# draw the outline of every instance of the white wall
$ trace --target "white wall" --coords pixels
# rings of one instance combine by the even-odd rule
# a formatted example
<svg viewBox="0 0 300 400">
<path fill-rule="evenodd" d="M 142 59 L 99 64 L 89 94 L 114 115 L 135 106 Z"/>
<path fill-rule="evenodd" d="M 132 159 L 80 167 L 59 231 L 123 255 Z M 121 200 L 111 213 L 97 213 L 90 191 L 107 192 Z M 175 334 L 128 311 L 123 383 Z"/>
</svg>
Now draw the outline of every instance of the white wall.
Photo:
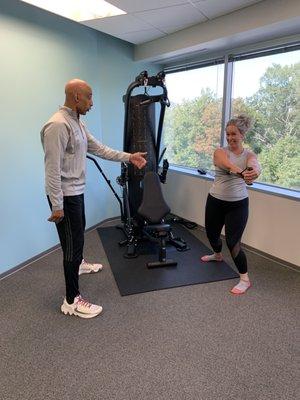
<svg viewBox="0 0 300 400">
<path fill-rule="evenodd" d="M 250 210 L 250 214 L 247 226 L 242 241 L 247 245 L 285 261 L 300 266 L 300 201 L 261 192 L 254 189 L 249 189 Z M 164 187 L 164 192 L 165 198 L 173 213 L 181 217 L 195 222 L 204 227 L 205 204 L 208 192 L 212 182 L 208 180 L 170 170 L 168 173 L 167 183 Z"/>
</svg>

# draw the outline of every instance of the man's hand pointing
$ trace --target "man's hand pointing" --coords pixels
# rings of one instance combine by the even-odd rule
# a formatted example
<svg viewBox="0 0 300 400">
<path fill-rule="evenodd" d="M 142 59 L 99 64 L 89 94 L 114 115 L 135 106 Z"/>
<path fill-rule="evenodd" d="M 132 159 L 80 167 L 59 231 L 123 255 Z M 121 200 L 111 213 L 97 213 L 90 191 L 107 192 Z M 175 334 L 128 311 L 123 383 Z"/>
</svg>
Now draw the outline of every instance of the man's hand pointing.
<svg viewBox="0 0 300 400">
<path fill-rule="evenodd" d="M 141 169 L 145 166 L 147 162 L 145 158 L 147 154 L 146 152 L 135 152 L 137 153 L 133 153 L 130 155 L 129 162 L 136 166 L 137 168 Z"/>
</svg>

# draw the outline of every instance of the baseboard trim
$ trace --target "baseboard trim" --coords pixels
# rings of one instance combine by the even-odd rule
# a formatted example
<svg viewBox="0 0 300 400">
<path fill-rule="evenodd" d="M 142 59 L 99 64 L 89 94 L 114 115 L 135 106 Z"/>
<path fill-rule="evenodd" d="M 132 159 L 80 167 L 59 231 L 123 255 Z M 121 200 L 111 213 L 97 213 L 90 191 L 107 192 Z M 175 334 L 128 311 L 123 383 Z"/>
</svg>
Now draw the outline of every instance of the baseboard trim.
<svg viewBox="0 0 300 400">
<path fill-rule="evenodd" d="M 297 271 L 295 272 L 300 272 L 300 266 L 289 262 L 269 254 L 257 249 L 250 246 L 244 243 L 242 243 L 243 248 L 250 252 L 251 252 L 269 260 L 273 261 L 282 266 Z M 198 225 L 198 226 L 201 230 L 201 231 L 205 232 L 205 227 Z M 222 233 L 221 238 L 225 241 L 225 237 Z"/>
<path fill-rule="evenodd" d="M 58 244 L 41 253 L 29 259 L 28 259 L 24 262 L 23 262 L 16 266 L 0 274 L 0 281 L 5 278 L 23 269 L 34 262 L 37 261 L 42 258 L 59 249 L 60 248 L 60 244 Z"/>
<path fill-rule="evenodd" d="M 29 265 L 57 250 L 61 247 L 59 243 L 45 251 L 40 253 L 33 257 L 2 273 L 0 275 L 0 281 L 17 272 L 25 268 Z M 87 229 L 86 229 L 85 233 L 87 233 L 94 230 L 103 225 L 109 222 L 120 220 L 120 217 L 114 217 L 103 220 L 102 222 L 101 222 L 92 226 Z"/>
<path fill-rule="evenodd" d="M 48 255 L 54 251 L 58 250 L 60 248 L 60 244 L 58 244 L 41 253 L 10 269 L 0 274 L 0 281 L 17 272 L 25 268 L 29 265 Z M 242 245 L 246 250 L 265 258 L 274 262 L 282 266 L 293 270 L 300 273 L 300 266 L 286 261 L 254 248 L 246 244 L 242 243 Z M 86 230 L 86 234 L 110 222 L 116 221 L 120 221 L 120 215 L 115 217 L 108 218 L 90 227 Z M 205 228 L 199 224 L 198 228 L 204 232 L 205 232 Z M 222 235 L 222 239 L 225 239 L 224 235 Z"/>
<path fill-rule="evenodd" d="M 258 255 L 264 258 L 268 259 L 277 263 L 284 267 L 294 270 L 297 272 L 300 272 L 300 266 L 286 261 L 274 256 L 257 249 L 250 246 L 246 244 L 242 243 L 242 246 L 248 251 Z"/>
</svg>

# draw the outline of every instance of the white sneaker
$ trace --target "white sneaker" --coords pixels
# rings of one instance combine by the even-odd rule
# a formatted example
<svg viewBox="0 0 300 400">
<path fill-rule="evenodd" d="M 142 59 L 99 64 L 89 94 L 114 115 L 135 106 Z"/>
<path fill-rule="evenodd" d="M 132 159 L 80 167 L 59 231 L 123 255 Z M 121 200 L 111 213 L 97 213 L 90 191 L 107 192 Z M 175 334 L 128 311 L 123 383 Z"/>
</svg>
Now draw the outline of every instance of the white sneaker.
<svg viewBox="0 0 300 400">
<path fill-rule="evenodd" d="M 103 265 L 98 263 L 99 264 L 90 263 L 86 262 L 83 258 L 81 265 L 80 263 L 79 271 L 79 275 L 84 274 L 93 273 L 97 273 L 97 272 L 102 270 L 103 269 Z"/>
<path fill-rule="evenodd" d="M 102 307 L 97 305 L 92 304 L 85 300 L 79 295 L 74 299 L 74 300 L 73 304 L 69 304 L 65 298 L 61 307 L 61 311 L 66 315 L 68 315 L 66 314 L 78 316 L 82 318 L 92 318 L 98 315 L 102 312 Z"/>
</svg>

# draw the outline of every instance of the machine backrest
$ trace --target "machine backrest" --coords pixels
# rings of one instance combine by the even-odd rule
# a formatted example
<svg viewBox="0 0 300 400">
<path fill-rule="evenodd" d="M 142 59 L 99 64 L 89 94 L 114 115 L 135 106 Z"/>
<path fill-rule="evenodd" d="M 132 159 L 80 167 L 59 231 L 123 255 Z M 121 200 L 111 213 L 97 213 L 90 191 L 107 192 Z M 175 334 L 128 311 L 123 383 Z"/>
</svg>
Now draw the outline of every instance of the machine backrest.
<svg viewBox="0 0 300 400">
<path fill-rule="evenodd" d="M 144 176 L 143 185 L 143 195 L 142 202 L 138 210 L 138 214 L 145 218 L 149 223 L 155 224 L 159 224 L 164 217 L 170 212 L 170 209 L 163 197 L 160 180 L 158 174 L 152 171 L 148 171 Z"/>
</svg>

